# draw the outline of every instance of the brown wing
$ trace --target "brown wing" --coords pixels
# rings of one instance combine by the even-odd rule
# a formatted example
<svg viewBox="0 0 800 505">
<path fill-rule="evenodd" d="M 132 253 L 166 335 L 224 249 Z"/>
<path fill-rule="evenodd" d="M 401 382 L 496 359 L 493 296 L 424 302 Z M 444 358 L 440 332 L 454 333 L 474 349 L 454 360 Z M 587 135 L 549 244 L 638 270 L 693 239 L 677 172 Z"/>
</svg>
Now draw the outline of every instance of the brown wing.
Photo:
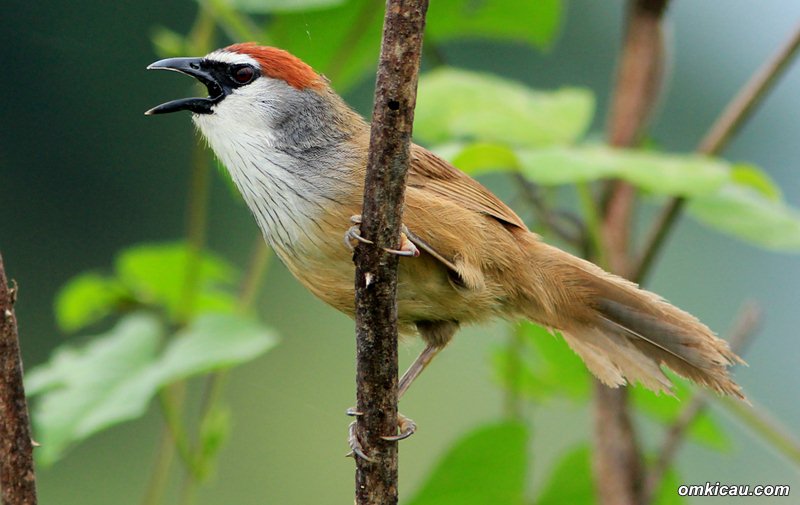
<svg viewBox="0 0 800 505">
<path fill-rule="evenodd" d="M 452 201 L 470 210 L 493 217 L 505 224 L 520 228 L 527 229 L 523 221 L 505 204 L 487 189 L 479 183 L 444 160 L 422 147 L 412 143 L 411 150 L 411 159 L 408 175 L 408 186 L 421 189 Z"/>
<path fill-rule="evenodd" d="M 479 257 L 482 253 L 477 251 L 478 244 L 465 244 L 463 235 L 458 230 L 468 227 L 475 229 L 484 229 L 485 219 L 495 222 L 501 228 L 515 228 L 527 230 L 523 221 L 497 197 L 479 183 L 434 154 L 412 143 L 406 195 L 406 210 L 404 219 L 408 228 L 408 237 L 418 247 L 428 253 L 462 278 L 463 284 L 473 287 L 482 284 Z M 420 223 L 424 219 L 437 219 L 448 226 L 437 227 L 436 232 Z M 506 234 L 506 230 L 498 230 L 501 236 Z M 469 209 L 471 213 L 456 209 Z"/>
</svg>

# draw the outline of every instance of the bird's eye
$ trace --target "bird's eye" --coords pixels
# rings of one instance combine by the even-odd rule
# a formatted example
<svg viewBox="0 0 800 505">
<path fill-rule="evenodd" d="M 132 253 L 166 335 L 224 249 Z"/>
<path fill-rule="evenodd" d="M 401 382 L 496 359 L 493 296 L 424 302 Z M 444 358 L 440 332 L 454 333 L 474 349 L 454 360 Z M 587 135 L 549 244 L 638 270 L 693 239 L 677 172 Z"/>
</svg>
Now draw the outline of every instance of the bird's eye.
<svg viewBox="0 0 800 505">
<path fill-rule="evenodd" d="M 255 71 L 253 67 L 249 65 L 242 65 L 231 68 L 231 74 L 232 78 L 239 84 L 246 84 L 252 81 L 255 76 Z"/>
</svg>

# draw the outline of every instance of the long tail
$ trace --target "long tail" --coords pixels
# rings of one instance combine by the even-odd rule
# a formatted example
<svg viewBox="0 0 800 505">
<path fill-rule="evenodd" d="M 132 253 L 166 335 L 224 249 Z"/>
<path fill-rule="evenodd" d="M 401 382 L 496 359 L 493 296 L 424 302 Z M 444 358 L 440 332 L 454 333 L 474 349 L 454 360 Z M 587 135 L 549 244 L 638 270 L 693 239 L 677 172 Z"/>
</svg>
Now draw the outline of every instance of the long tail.
<svg viewBox="0 0 800 505">
<path fill-rule="evenodd" d="M 740 388 L 729 376 L 728 367 L 743 361 L 705 325 L 693 316 L 670 304 L 656 294 L 639 288 L 636 284 L 606 272 L 595 265 L 541 242 L 532 234 L 525 239 L 533 266 L 534 286 L 527 294 L 532 310 L 527 317 L 561 331 L 568 344 L 584 361 L 589 369 L 604 383 L 613 387 L 637 380 L 655 391 L 668 391 L 672 384 L 660 368 L 665 365 L 680 375 L 720 393 L 745 398 Z"/>
</svg>

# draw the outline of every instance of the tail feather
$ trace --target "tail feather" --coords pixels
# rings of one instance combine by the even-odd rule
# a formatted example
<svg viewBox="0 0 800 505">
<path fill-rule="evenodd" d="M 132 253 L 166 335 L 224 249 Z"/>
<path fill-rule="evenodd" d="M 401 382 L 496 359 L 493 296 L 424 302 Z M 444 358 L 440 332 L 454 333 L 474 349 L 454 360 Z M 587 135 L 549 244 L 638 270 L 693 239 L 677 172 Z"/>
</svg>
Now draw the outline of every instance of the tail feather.
<svg viewBox="0 0 800 505">
<path fill-rule="evenodd" d="M 592 264 L 553 248 L 559 261 L 552 261 L 552 253 L 548 251 L 549 262 L 540 268 L 558 270 L 557 275 L 543 275 L 541 279 L 561 279 L 560 287 L 568 285 L 573 296 L 578 296 L 581 301 L 579 311 L 569 311 L 568 318 L 558 317 L 559 324 L 549 324 L 560 329 L 571 348 L 582 357 L 588 368 L 603 382 L 610 386 L 618 386 L 635 380 L 656 391 L 669 391 L 671 383 L 661 370 L 663 364 L 678 374 L 719 393 L 744 398 L 740 388 L 729 376 L 728 367 L 743 361 L 705 325 L 693 316 L 670 304 L 654 293 L 639 288 L 636 284 L 606 272 Z M 563 314 L 556 301 L 551 314 Z"/>
</svg>

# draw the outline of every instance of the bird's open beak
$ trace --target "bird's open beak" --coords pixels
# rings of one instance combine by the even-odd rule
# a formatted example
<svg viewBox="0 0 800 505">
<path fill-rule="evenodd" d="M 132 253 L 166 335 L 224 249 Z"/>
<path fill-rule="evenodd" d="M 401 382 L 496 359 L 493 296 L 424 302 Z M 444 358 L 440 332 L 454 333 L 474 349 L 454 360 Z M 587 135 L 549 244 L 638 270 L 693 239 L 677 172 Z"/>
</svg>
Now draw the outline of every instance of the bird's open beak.
<svg viewBox="0 0 800 505">
<path fill-rule="evenodd" d="M 151 115 L 169 113 L 184 110 L 199 114 L 212 114 L 212 106 L 224 98 L 224 90 L 202 58 L 170 58 L 158 61 L 149 65 L 146 69 L 169 70 L 179 72 L 194 77 L 206 86 L 209 96 L 205 98 L 197 97 L 173 100 L 157 106 L 145 112 L 145 115 Z"/>
</svg>

